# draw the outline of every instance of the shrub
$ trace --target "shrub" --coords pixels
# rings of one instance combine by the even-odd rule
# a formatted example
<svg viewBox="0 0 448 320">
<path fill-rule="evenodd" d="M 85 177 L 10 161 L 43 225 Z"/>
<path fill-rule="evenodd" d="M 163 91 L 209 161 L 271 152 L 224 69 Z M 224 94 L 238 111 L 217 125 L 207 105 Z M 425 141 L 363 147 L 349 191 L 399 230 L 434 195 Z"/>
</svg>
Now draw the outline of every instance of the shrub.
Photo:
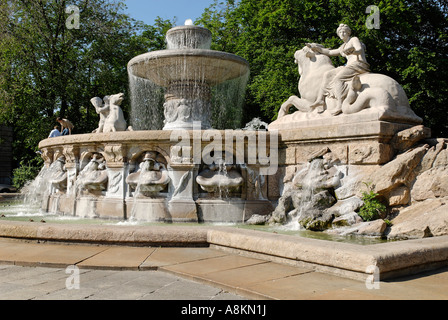
<svg viewBox="0 0 448 320">
<path fill-rule="evenodd" d="M 34 180 L 39 173 L 42 167 L 42 160 L 40 157 L 31 160 L 25 163 L 25 161 L 21 161 L 19 168 L 14 169 L 13 174 L 13 185 L 18 191 L 30 181 Z"/>
<path fill-rule="evenodd" d="M 363 208 L 362 206 L 359 213 L 358 213 L 361 218 L 365 221 L 371 221 L 379 219 L 386 211 L 386 206 L 379 201 L 378 198 L 379 194 L 375 193 L 371 187 L 369 183 L 364 184 L 371 189 L 362 193 L 362 199 L 364 203 Z"/>
</svg>

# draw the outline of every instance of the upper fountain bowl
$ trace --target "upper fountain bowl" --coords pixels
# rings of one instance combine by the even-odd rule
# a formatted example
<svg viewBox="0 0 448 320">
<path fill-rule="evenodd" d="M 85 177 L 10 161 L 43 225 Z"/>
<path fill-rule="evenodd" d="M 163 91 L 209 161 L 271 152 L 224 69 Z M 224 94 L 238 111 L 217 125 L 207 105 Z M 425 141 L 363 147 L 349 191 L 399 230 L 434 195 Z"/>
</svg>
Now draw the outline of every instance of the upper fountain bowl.
<svg viewBox="0 0 448 320">
<path fill-rule="evenodd" d="M 233 54 L 210 49 L 212 34 L 208 29 L 198 26 L 188 25 L 171 28 L 166 34 L 167 50 L 162 50 L 145 53 L 134 58 L 128 63 L 128 67 L 129 73 L 140 78 L 147 79 L 162 87 L 167 87 L 173 83 L 205 83 L 208 85 L 214 85 L 246 75 L 249 71 L 249 63 L 245 59 Z"/>
<path fill-rule="evenodd" d="M 207 29 L 199 26 L 189 25 L 175 27 L 169 30 L 166 35 L 167 48 L 168 50 L 185 49 L 210 49 L 211 47 L 212 33 Z"/>
<path fill-rule="evenodd" d="M 128 67 L 130 74 L 141 78 L 150 80 L 160 86 L 166 87 L 175 82 L 200 82 L 215 85 L 223 82 L 229 80 L 243 76 L 249 72 L 249 65 L 246 60 L 233 54 L 218 51 L 203 49 L 179 49 L 177 50 L 163 50 L 151 52 L 135 57 L 129 62 Z"/>
<path fill-rule="evenodd" d="M 242 104 L 244 100 L 244 93 L 250 70 L 248 61 L 234 54 L 219 51 L 211 50 L 211 42 L 212 34 L 207 28 L 191 25 L 186 25 L 169 29 L 166 35 L 167 49 L 149 52 L 133 58 L 128 64 L 128 72 L 131 84 L 130 86 L 132 98 L 133 126 L 139 129 L 146 128 L 159 128 L 162 121 L 158 121 L 161 108 L 162 93 L 165 101 L 163 105 L 164 126 L 162 130 L 172 130 L 179 129 L 192 130 L 194 122 L 201 122 L 201 128 L 205 130 L 217 126 L 223 129 L 228 124 L 234 128 L 238 127 L 238 122 L 242 113 Z M 145 118 L 149 113 L 148 120 L 140 120 Z M 152 126 L 145 126 L 150 121 Z"/>
</svg>

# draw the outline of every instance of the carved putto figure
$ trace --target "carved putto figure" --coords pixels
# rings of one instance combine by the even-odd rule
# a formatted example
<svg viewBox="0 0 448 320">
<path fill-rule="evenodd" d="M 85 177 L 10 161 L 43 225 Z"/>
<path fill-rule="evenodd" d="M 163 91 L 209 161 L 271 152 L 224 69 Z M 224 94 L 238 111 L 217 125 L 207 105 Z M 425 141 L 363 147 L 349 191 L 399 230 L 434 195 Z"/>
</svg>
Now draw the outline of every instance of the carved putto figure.
<svg viewBox="0 0 448 320">
<path fill-rule="evenodd" d="M 106 120 L 110 113 L 109 98 L 109 96 L 107 96 L 102 99 L 98 97 L 93 98 L 90 100 L 92 104 L 95 108 L 96 112 L 100 115 L 100 119 L 98 128 L 93 131 L 93 133 L 102 133 L 104 130 L 104 125 Z"/>
<path fill-rule="evenodd" d="M 49 180 L 51 185 L 56 189 L 62 192 L 66 191 L 67 187 L 67 171 L 65 167 L 65 157 L 60 157 L 52 164 L 51 169 L 51 173 L 52 173 Z"/>
<path fill-rule="evenodd" d="M 122 131 L 131 130 L 127 128 L 127 124 L 122 110 L 120 106 L 124 99 L 124 94 L 122 93 L 111 95 L 112 96 L 107 96 L 103 99 L 96 97 L 91 99 L 91 104 L 95 107 L 96 111 L 100 116 L 99 126 L 94 132 L 99 133 L 103 133 Z"/>
</svg>

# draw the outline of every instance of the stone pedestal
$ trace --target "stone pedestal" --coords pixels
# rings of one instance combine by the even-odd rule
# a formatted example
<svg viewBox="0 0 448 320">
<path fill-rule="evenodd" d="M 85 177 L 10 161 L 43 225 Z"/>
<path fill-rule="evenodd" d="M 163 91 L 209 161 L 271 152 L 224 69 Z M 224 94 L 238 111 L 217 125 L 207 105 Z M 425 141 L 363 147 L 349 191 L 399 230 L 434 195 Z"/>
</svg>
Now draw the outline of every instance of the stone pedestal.
<svg viewBox="0 0 448 320">
<path fill-rule="evenodd" d="M 254 215 L 269 215 L 275 209 L 271 201 L 267 200 L 245 200 L 244 212 L 245 222 L 249 219 Z"/>
<path fill-rule="evenodd" d="M 211 111 L 212 109 L 210 85 L 199 80 L 197 81 L 193 81 L 173 82 L 168 86 L 164 105 L 165 125 L 163 130 L 194 130 L 194 122 L 201 122 L 201 129 L 205 130 L 211 128 Z"/>
<path fill-rule="evenodd" d="M 128 187 L 125 181 L 125 178 L 129 173 L 128 167 L 122 165 L 118 167 L 108 166 L 108 186 L 106 194 L 106 197 L 111 198 L 116 198 L 123 199 L 127 192 Z"/>
<path fill-rule="evenodd" d="M 162 199 L 138 198 L 135 199 L 131 198 L 126 198 L 126 218 L 137 221 L 156 222 L 172 222 L 172 219 L 167 207 L 167 203 L 166 199 Z"/>
<path fill-rule="evenodd" d="M 167 206 L 169 214 L 173 222 L 198 222 L 198 217 L 197 208 L 195 203 L 193 199 L 187 200 L 178 199 L 174 199 L 169 201 Z"/>
<path fill-rule="evenodd" d="M 240 199 L 201 199 L 196 201 L 198 206 L 198 211 L 199 221 L 203 222 L 222 223 L 242 223 L 247 220 L 244 214 L 245 210 L 245 202 Z"/>
<path fill-rule="evenodd" d="M 41 209 L 45 212 L 49 212 L 53 214 L 57 214 L 65 216 L 73 216 L 74 201 L 74 197 L 68 195 L 64 193 L 56 193 L 50 195 L 44 196 L 44 200 L 42 203 Z"/>
<path fill-rule="evenodd" d="M 311 157 L 326 148 L 344 164 L 364 164 L 374 165 L 387 163 L 394 157 L 395 153 L 391 145 L 391 139 L 399 132 L 413 126 L 409 124 L 395 123 L 380 121 L 369 121 L 358 123 L 337 123 L 320 124 L 315 126 L 296 127 L 279 131 L 281 144 L 280 148 L 280 164 L 289 165 L 293 165 L 305 163 L 309 161 Z"/>
<path fill-rule="evenodd" d="M 99 218 L 99 214 L 97 208 L 97 204 L 102 201 L 102 197 L 83 196 L 79 196 L 76 200 L 76 204 L 74 213 L 76 217 L 85 218 Z"/>
<path fill-rule="evenodd" d="M 192 164 L 172 164 L 169 170 L 172 182 L 169 193 L 171 194 L 171 198 L 168 203 L 168 210 L 173 221 L 186 222 L 198 222 L 197 210 L 194 198 L 194 178 L 198 168 Z"/>
<path fill-rule="evenodd" d="M 96 213 L 99 218 L 111 219 L 115 219 L 119 220 L 123 219 L 125 210 L 126 210 L 126 205 L 123 199 L 117 198 L 111 198 L 107 197 L 97 199 L 99 200 L 96 206 Z"/>
<path fill-rule="evenodd" d="M 200 199 L 196 201 L 198 208 L 199 222 L 222 223 L 244 223 L 255 214 L 262 215 L 268 215 L 275 209 L 270 202 L 266 200 L 245 200 L 233 198 L 229 199 Z"/>
</svg>

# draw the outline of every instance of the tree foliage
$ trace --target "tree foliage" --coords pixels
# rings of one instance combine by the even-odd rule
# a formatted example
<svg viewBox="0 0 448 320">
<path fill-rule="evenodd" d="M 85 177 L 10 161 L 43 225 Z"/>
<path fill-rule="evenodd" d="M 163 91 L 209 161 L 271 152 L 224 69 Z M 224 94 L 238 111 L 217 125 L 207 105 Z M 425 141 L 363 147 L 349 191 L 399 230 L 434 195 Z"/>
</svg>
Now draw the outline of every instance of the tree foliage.
<svg viewBox="0 0 448 320">
<path fill-rule="evenodd" d="M 367 46 L 367 57 L 374 72 L 386 74 L 403 84 L 415 112 L 425 120 L 425 125 L 432 128 L 434 136 L 448 136 L 448 128 L 445 108 L 448 103 L 448 7 L 443 0 L 381 0 L 376 3 L 380 10 L 380 29 L 368 29 L 366 8 L 373 3 L 369 0 L 216 0 L 195 23 L 207 27 L 213 34 L 213 49 L 238 54 L 250 62 L 251 74 L 247 91 L 244 119 L 246 123 L 258 116 L 268 123 L 276 118 L 279 107 L 289 96 L 298 94 L 297 84 L 299 77 L 293 54 L 308 42 L 317 42 L 334 49 L 342 43 L 335 33 L 339 23 L 348 23 L 354 32 Z M 153 25 L 146 25 L 124 14 L 124 0 L 2 0 L 0 4 L 0 123 L 14 127 L 14 156 L 16 164 L 27 163 L 34 158 L 39 141 L 45 138 L 56 123 L 55 118 L 60 116 L 69 118 L 76 126 L 75 133 L 88 133 L 97 127 L 98 116 L 90 102 L 90 98 L 122 92 L 129 98 L 127 64 L 134 56 L 153 50 L 165 49 L 165 33 L 175 22 L 159 18 Z M 80 8 L 80 29 L 68 28 L 66 24 L 70 14 L 65 11 L 70 4 Z M 130 104 L 128 98 L 122 106 L 128 118 Z M 342 58 L 332 58 L 335 65 L 346 63 Z"/>
<path fill-rule="evenodd" d="M 231 0 L 222 1 L 215 0 L 214 4 L 208 8 L 197 22 L 210 29 L 214 35 L 214 49 L 236 53 L 247 59 L 251 67 L 251 78 L 248 87 L 246 103 L 246 121 L 262 112 L 265 119 L 272 120 L 276 118 L 279 107 L 291 95 L 298 94 L 297 85 L 299 77 L 293 56 L 296 50 L 300 49 L 308 42 L 316 42 L 331 48 L 337 48 L 342 43 L 335 33 L 339 23 L 346 23 L 352 28 L 354 35 L 360 38 L 367 46 L 367 56 L 373 72 L 389 75 L 403 85 L 414 111 L 425 120 L 425 125 L 432 128 L 435 136 L 448 135 L 445 106 L 448 105 L 448 57 L 448 7 L 443 0 L 384 0 L 376 2 L 380 12 L 380 29 L 370 29 L 365 25 L 369 15 L 365 10 L 373 3 L 368 0 Z M 332 58 L 336 66 L 345 63 L 343 59 Z"/>
<path fill-rule="evenodd" d="M 128 86 L 127 63 L 135 56 L 151 50 L 161 49 L 162 34 L 171 26 L 171 22 L 158 19 L 154 26 L 148 26 L 123 14 L 124 5 L 122 1 L 106 0 L 12 0 L 0 2 L 0 122 L 13 127 L 15 135 L 14 155 L 17 165 L 23 160 L 32 159 L 35 155 L 39 141 L 47 137 L 51 129 L 56 125 L 55 118 L 59 116 L 69 118 L 75 125 L 75 133 L 88 133 L 97 127 L 98 116 L 90 102 L 91 97 L 108 95 L 123 92 L 128 98 Z M 79 28 L 71 27 L 70 11 L 65 12 L 70 4 L 79 7 Z M 122 104 L 126 117 L 129 110 L 129 99 Z"/>
</svg>

